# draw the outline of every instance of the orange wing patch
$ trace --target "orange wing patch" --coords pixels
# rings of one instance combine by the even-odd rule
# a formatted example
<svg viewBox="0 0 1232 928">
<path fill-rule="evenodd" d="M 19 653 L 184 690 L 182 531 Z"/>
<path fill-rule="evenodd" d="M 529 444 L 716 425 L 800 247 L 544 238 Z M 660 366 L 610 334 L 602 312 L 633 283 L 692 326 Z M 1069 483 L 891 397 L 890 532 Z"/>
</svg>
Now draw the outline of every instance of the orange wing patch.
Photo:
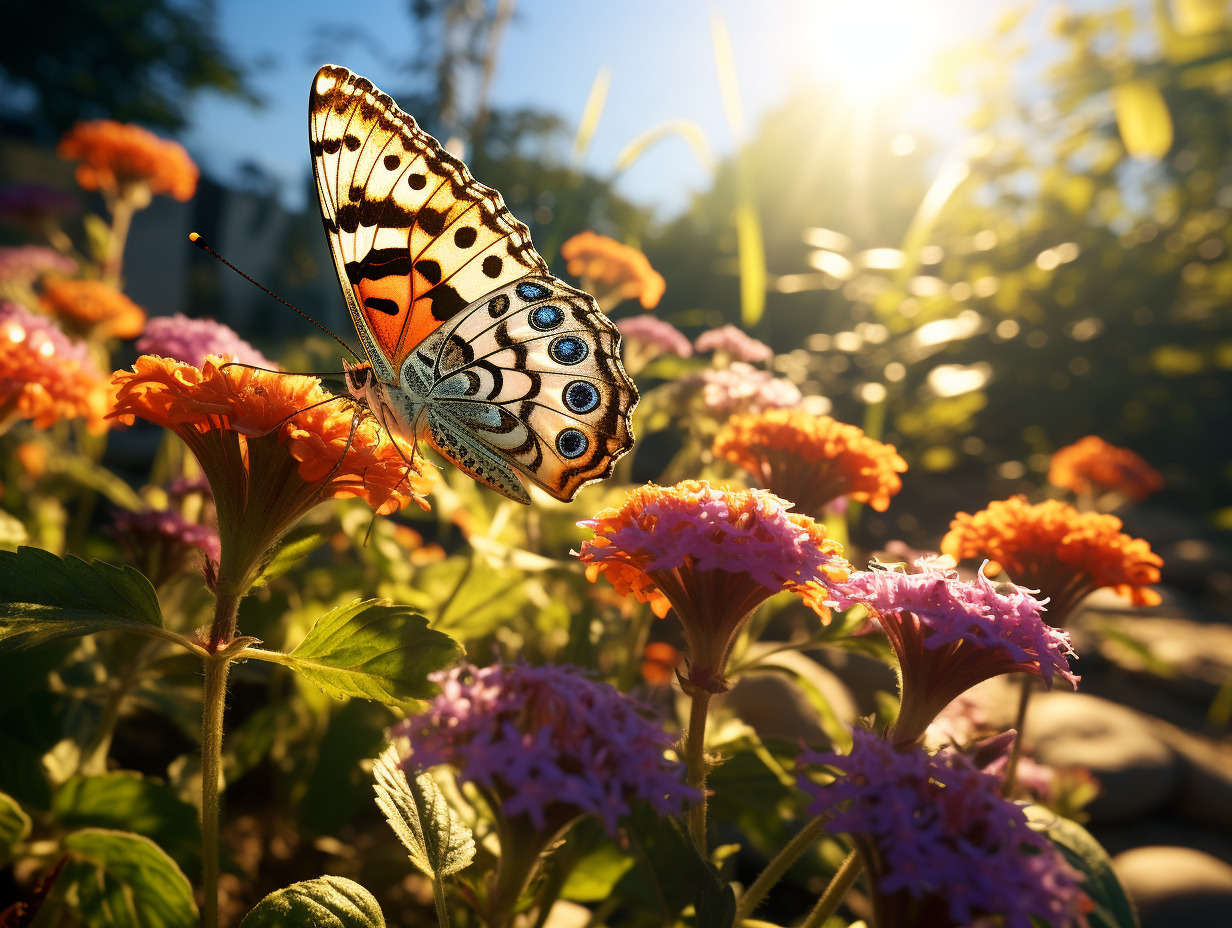
<svg viewBox="0 0 1232 928">
<path fill-rule="evenodd" d="M 499 193 L 475 181 L 463 163 L 447 152 L 369 81 L 341 67 L 326 65 L 318 71 L 310 98 L 310 145 L 324 225 L 351 316 L 366 352 L 382 380 L 394 380 L 405 357 L 431 332 L 466 307 L 501 286 L 532 273 L 547 273 L 546 264 L 533 248 L 528 229 L 508 212 Z"/>
</svg>

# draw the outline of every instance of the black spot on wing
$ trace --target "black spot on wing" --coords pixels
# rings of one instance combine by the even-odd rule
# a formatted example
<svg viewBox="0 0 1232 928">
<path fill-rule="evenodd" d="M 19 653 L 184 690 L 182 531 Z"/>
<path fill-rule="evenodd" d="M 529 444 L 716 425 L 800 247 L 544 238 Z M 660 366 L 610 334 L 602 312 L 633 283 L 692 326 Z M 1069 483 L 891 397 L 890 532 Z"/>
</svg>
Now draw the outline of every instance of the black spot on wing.
<svg viewBox="0 0 1232 928">
<path fill-rule="evenodd" d="M 442 276 L 442 271 L 440 265 L 437 261 L 429 259 L 422 259 L 414 263 L 414 268 L 426 279 L 433 285 L 440 283 Z"/>
<path fill-rule="evenodd" d="M 495 278 L 500 275 L 503 265 L 503 261 L 498 255 L 490 255 L 483 259 L 481 267 L 484 274 L 490 278 Z"/>
<path fill-rule="evenodd" d="M 444 230 L 447 213 L 423 206 L 418 212 L 415 220 L 421 228 L 430 235 L 437 236 Z"/>
<path fill-rule="evenodd" d="M 446 321 L 467 307 L 468 303 L 455 288 L 448 284 L 440 283 L 423 295 L 430 300 L 432 317 L 438 321 Z"/>
<path fill-rule="evenodd" d="M 364 302 L 365 307 L 380 312 L 395 316 L 400 312 L 400 307 L 395 301 L 379 297 L 367 297 Z"/>
</svg>

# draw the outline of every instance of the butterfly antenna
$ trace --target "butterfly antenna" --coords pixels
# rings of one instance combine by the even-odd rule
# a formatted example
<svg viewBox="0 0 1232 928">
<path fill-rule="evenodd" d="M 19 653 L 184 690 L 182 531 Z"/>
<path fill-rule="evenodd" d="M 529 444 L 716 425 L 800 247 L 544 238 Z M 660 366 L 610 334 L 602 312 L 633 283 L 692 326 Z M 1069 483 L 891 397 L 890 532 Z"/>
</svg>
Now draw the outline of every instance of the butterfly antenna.
<svg viewBox="0 0 1232 928">
<path fill-rule="evenodd" d="M 319 328 L 337 342 L 358 361 L 364 360 L 346 342 L 329 329 L 252 278 L 219 254 L 206 243 L 199 233 L 191 232 L 188 239 L 199 248 L 212 256 L 236 273 L 279 302 L 288 307 Z"/>
</svg>

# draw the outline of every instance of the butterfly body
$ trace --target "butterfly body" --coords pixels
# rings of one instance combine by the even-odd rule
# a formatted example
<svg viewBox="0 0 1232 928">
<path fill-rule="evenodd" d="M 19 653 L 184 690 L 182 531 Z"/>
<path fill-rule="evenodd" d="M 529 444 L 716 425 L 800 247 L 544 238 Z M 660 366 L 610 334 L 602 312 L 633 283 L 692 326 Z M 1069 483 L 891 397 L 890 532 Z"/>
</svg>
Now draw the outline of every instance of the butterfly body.
<svg viewBox="0 0 1232 928">
<path fill-rule="evenodd" d="M 348 370 L 347 384 L 352 395 L 369 406 L 387 430 L 414 442 L 424 440 L 464 472 L 513 500 L 529 503 L 523 475 L 558 499 L 570 500 L 583 485 L 610 475 L 616 460 L 633 445 L 629 421 L 638 393 L 620 363 L 619 336 L 590 295 L 553 278 L 530 241 L 529 230 L 506 210 L 499 193 L 475 181 L 464 166 L 369 82 L 342 68 L 327 65 L 317 73 L 310 99 L 310 146 L 324 223 L 342 290 L 369 363 Z"/>
</svg>

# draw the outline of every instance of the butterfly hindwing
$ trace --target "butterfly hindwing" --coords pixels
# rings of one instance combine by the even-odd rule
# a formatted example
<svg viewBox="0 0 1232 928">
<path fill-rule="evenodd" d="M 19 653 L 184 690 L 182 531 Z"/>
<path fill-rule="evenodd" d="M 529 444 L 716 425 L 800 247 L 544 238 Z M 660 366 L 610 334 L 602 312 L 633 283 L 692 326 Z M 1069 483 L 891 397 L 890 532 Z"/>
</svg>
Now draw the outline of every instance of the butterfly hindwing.
<svg viewBox="0 0 1232 928">
<path fill-rule="evenodd" d="M 427 407 L 430 441 L 444 457 L 475 478 L 512 497 L 510 486 L 522 487 L 516 473 L 524 473 L 557 499 L 571 500 L 581 486 L 610 475 L 616 459 L 633 445 L 629 420 L 638 395 L 619 361 L 619 335 L 589 295 L 547 275 L 528 277 L 501 289 L 433 333 L 406 361 L 416 371 L 407 379 L 430 383 Z"/>
<path fill-rule="evenodd" d="M 463 163 L 448 153 L 388 96 L 345 68 L 327 65 L 318 70 L 310 96 L 310 148 L 323 219 L 343 292 L 360 338 L 378 376 L 391 382 L 409 352 L 437 327 L 492 290 L 531 273 L 547 273 L 546 265 L 531 244 L 528 229 L 508 212 L 499 193 L 475 181 Z"/>
</svg>

